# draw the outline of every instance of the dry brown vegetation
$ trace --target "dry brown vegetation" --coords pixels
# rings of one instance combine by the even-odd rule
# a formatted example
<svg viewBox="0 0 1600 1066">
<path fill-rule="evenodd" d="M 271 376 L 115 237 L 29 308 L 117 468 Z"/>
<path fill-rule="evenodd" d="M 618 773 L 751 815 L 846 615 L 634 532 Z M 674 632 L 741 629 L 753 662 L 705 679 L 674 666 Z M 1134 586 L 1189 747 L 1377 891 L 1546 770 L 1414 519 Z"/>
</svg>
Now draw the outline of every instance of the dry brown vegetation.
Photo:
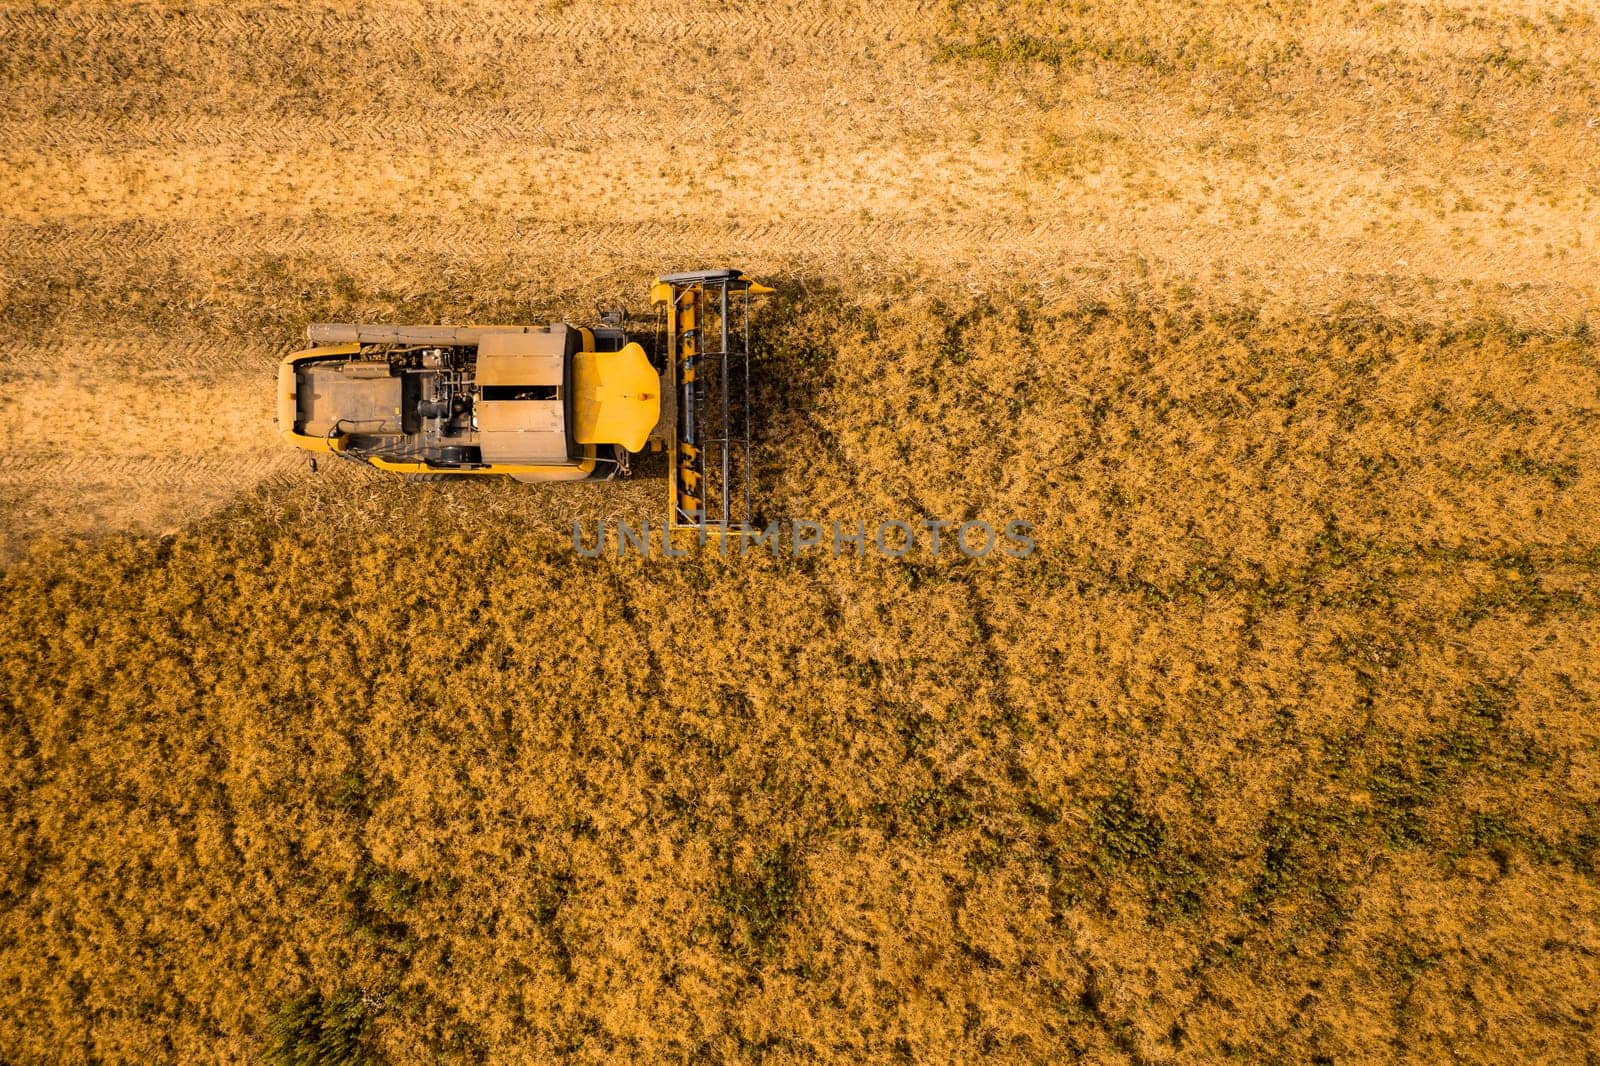
<svg viewBox="0 0 1600 1066">
<path fill-rule="evenodd" d="M 1139 305 L 1049 311 L 1027 294 L 941 306 L 916 295 L 879 307 L 816 291 L 771 309 L 764 322 L 767 493 L 776 513 L 845 520 L 920 514 L 1034 518 L 1040 547 L 1030 559 L 580 559 L 549 513 L 652 515 L 659 484 L 541 492 L 514 485 L 404 486 L 375 477 L 326 477 L 258 496 L 176 536 L 40 548 L 0 579 L 9 817 L 0 1041 L 13 1057 L 198 1058 L 309 1048 L 420 1060 L 1043 1061 L 1082 1051 L 1107 1060 L 1280 1056 L 1292 1060 L 1580 1058 L 1593 1043 L 1600 970 L 1600 767 L 1595 396 L 1593 339 L 1478 324 L 1456 330 L 1346 317 L 1313 326 Z"/>
<path fill-rule="evenodd" d="M 0 1059 L 7 1061 L 804 1061 L 1585 1060 L 1600 1042 L 1600 654 L 1600 354 L 1592 324 L 1600 288 L 1600 25 L 1584 7 L 1525 2 L 638 5 L 634 3 L 0 5 L 0 702 L 6 847 L 0 850 Z M 271 429 L 271 367 L 310 319 L 537 320 L 640 295 L 651 272 L 727 261 L 780 284 L 760 321 L 763 503 L 771 516 L 836 520 L 1028 518 L 1040 547 L 1030 559 L 581 559 L 567 543 L 573 519 L 659 517 L 660 481 L 568 488 L 396 484 L 345 467 L 308 478 Z"/>
</svg>

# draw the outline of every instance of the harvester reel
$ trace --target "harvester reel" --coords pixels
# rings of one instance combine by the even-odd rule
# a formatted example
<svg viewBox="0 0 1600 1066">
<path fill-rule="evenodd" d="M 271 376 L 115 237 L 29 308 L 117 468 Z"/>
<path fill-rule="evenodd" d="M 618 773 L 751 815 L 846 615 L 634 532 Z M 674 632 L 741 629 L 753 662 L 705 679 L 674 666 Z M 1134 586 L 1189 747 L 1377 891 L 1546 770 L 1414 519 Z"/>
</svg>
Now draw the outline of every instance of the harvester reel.
<svg viewBox="0 0 1600 1066">
<path fill-rule="evenodd" d="M 694 530 L 703 535 L 738 535 L 753 529 L 750 328 L 750 299 L 772 291 L 734 269 L 664 275 L 652 289 L 652 302 L 663 310 L 665 338 L 663 392 L 674 400 L 669 451 L 669 530 Z"/>
</svg>

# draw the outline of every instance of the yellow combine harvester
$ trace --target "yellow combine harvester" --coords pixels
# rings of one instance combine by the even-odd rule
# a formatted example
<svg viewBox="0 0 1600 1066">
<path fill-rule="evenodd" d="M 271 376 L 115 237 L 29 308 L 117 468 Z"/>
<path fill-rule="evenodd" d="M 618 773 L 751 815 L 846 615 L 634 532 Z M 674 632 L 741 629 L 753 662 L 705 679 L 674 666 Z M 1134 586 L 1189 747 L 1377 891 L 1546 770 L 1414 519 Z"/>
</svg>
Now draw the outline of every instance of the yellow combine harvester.
<svg viewBox="0 0 1600 1066">
<path fill-rule="evenodd" d="M 417 479 L 472 475 L 506 475 L 527 482 L 605 479 L 630 473 L 630 456 L 651 445 L 669 452 L 670 528 L 730 532 L 750 527 L 751 491 L 749 300 L 770 290 L 734 269 L 663 275 L 649 290 L 658 318 L 654 364 L 641 345 L 628 339 L 619 315 L 593 329 L 570 325 L 457 327 L 318 323 L 307 329 L 313 347 L 286 357 L 279 370 L 278 421 L 286 440 L 301 449 L 355 460 Z"/>
</svg>

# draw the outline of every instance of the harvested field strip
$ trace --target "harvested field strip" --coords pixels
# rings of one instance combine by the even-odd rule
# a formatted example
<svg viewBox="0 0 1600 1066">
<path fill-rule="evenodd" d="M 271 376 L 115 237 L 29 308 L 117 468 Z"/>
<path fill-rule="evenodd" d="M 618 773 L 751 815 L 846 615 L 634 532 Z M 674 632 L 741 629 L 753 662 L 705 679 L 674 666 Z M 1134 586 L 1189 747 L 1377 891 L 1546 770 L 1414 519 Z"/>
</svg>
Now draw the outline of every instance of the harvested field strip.
<svg viewBox="0 0 1600 1066">
<path fill-rule="evenodd" d="M 285 347 L 313 320 L 512 321 L 570 315 L 593 299 L 635 308 L 654 265 L 733 260 L 782 283 L 797 297 L 848 276 L 868 296 L 899 295 L 917 288 L 956 299 L 975 289 L 1002 301 L 1020 287 L 1040 293 L 1053 307 L 1124 299 L 1221 302 L 1170 273 L 1126 274 L 1129 258 L 1113 236 L 1073 233 L 1053 224 L 872 223 L 820 217 L 807 222 L 673 225 L 655 221 L 580 224 L 551 221 L 417 224 L 392 241 L 387 222 L 347 220 L 339 225 L 261 219 L 229 223 L 3 226 L 0 235 L 16 238 L 0 252 L 5 301 L 0 306 L 0 331 L 13 342 L 35 347 L 47 336 L 205 335 L 213 346 Z M 1446 285 L 1438 279 L 1363 272 L 1364 262 L 1298 262 L 1267 273 L 1242 268 L 1223 289 L 1253 293 L 1252 303 L 1277 316 L 1428 304 L 1411 317 L 1435 323 L 1509 315 L 1513 322 L 1581 330 L 1592 313 L 1573 275 L 1559 270 L 1507 281 Z M 1301 300 L 1297 286 L 1316 276 L 1324 285 L 1317 300 Z"/>
<path fill-rule="evenodd" d="M 365 257 L 356 274 L 369 285 L 385 254 L 505 255 L 548 248 L 550 257 L 520 262 L 557 288 L 613 271 L 658 268 L 661 243 L 688 259 L 744 253 L 746 266 L 805 269 L 837 280 L 910 266 L 966 286 L 996 286 L 1023 274 L 1055 284 L 1183 283 L 1223 297 L 1321 310 L 1349 297 L 1435 319 L 1497 310 L 1534 324 L 1566 324 L 1598 305 L 1593 264 L 1600 204 L 1592 163 L 1600 137 L 1593 16 L 1495 3 L 1470 12 L 1431 5 L 1315 5 L 1244 20 L 1230 4 L 1196 4 L 1179 12 L 1093 5 L 1069 9 L 907 4 L 703 7 L 574 3 L 527 9 L 390 4 L 357 9 L 158 4 L 0 9 L 0 158 L 12 183 L 2 269 L 16 286 L 56 258 L 197 255 L 189 271 L 205 284 L 205 242 L 228 253 Z M 51 301 L 25 284 L 6 295 L 7 307 Z M 434 285 L 430 264 L 400 263 L 413 286 Z"/>
</svg>

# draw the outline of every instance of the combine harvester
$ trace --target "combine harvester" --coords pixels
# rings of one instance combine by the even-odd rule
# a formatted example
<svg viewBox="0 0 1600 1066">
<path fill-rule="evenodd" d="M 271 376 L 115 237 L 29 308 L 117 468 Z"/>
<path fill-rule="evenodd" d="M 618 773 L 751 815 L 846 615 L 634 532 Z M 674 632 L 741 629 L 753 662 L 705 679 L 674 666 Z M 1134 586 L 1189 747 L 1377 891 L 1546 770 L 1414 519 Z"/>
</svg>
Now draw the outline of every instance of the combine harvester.
<svg viewBox="0 0 1600 1066">
<path fill-rule="evenodd" d="M 416 480 L 502 474 L 524 482 L 603 480 L 630 474 L 630 456 L 648 447 L 667 452 L 670 500 L 668 528 L 717 535 L 751 532 L 750 299 L 773 291 L 734 269 L 663 275 L 649 290 L 658 315 L 654 365 L 641 345 L 628 339 L 619 311 L 593 329 L 567 324 L 458 327 L 313 323 L 307 331 L 312 347 L 286 357 L 279 370 L 278 421 L 282 434 L 295 447 L 357 461 Z"/>
</svg>

